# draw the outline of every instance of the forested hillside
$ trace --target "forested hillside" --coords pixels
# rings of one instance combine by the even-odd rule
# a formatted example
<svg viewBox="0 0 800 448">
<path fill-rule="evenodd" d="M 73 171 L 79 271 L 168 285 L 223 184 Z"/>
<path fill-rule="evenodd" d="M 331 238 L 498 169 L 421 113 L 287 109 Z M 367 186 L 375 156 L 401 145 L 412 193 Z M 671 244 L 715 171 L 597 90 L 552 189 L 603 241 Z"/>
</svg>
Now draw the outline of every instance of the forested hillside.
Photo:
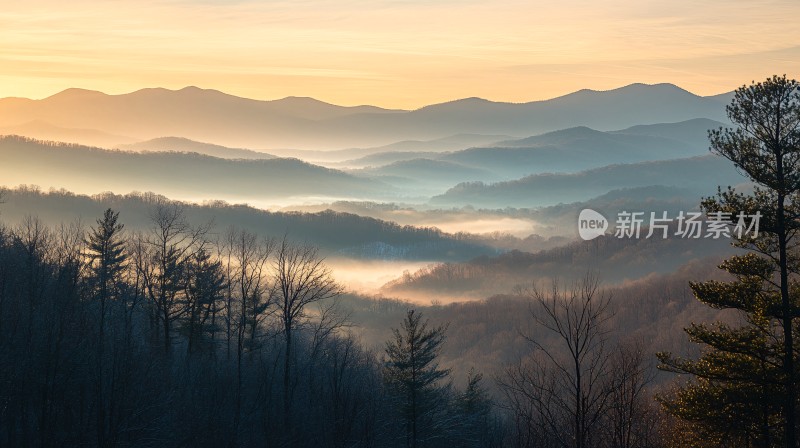
<svg viewBox="0 0 800 448">
<path fill-rule="evenodd" d="M 203 205 L 171 201 L 182 205 L 189 221 L 195 225 L 214 223 L 214 237 L 218 237 L 230 226 L 245 229 L 262 237 L 283 235 L 316 245 L 327 256 L 341 256 L 369 260 L 462 260 L 488 254 L 494 254 L 498 251 L 475 237 L 474 241 L 442 232 L 436 229 L 406 225 L 402 226 L 389 221 L 329 210 L 312 213 L 290 212 L 272 212 L 243 205 L 234 205 L 219 201 L 211 201 Z M 81 221 L 86 224 L 109 207 L 120 211 L 130 229 L 146 231 L 150 226 L 149 216 L 154 205 L 167 200 L 162 196 L 150 193 L 135 193 L 122 196 L 108 193 L 92 196 L 78 195 L 63 191 L 43 192 L 34 186 L 4 191 L 5 203 L 0 206 L 0 216 L 13 223 L 30 215 L 39 216 L 43 221 L 51 223 Z"/>
<path fill-rule="evenodd" d="M 35 184 L 45 187 L 64 188 L 76 192 L 114 191 L 124 193 L 135 191 L 158 191 L 171 197 L 196 200 L 200 198 L 231 199 L 242 201 L 287 199 L 296 196 L 361 197 L 366 193 L 370 198 L 392 194 L 392 188 L 377 181 L 360 178 L 339 171 L 318 166 L 296 159 L 277 158 L 253 160 L 231 160 L 193 153 L 169 152 L 140 153 L 128 151 L 115 151 L 76 145 L 40 141 L 17 136 L 0 136 L 0 154 L 4 161 L 0 169 L 6 185 Z"/>
<path fill-rule="evenodd" d="M 427 444 L 456 443 L 460 446 L 507 446 L 526 431 L 522 421 L 506 418 L 520 411 L 514 401 L 528 393 L 514 386 L 536 345 L 543 344 L 559 357 L 567 353 L 558 335 L 537 324 L 535 307 L 547 305 L 535 295 L 549 284 L 518 285 L 514 293 L 472 303 L 422 306 L 400 301 L 353 296 L 335 281 L 315 247 L 285 239 L 263 238 L 240 228 L 230 228 L 219 238 L 212 238 L 212 227 L 190 225 L 182 204 L 159 200 L 151 202 L 150 229 L 128 230 L 115 211 L 108 209 L 94 223 L 48 227 L 34 216 L 0 228 L 0 395 L 4 401 L 0 439 L 9 446 L 122 445 L 263 446 L 403 446 L 411 420 Z M 687 292 L 686 278 L 710 271 L 711 264 L 695 262 L 673 275 L 657 275 L 596 293 L 608 298 L 607 308 L 592 319 L 608 331 L 601 334 L 607 347 L 620 347 L 603 372 L 629 372 L 632 377 L 595 377 L 592 384 L 621 391 L 628 386 L 642 387 L 636 394 L 613 402 L 613 406 L 645 406 L 629 420 L 610 414 L 593 424 L 597 428 L 629 428 L 638 438 L 655 437 L 659 428 L 648 423 L 660 413 L 647 400 L 663 379 L 652 381 L 653 367 L 645 353 L 664 348 L 686 353 L 677 328 L 694 318 L 725 316 L 700 307 Z M 418 337 L 423 361 L 408 363 Z M 406 376 L 413 370 L 430 378 L 420 385 Z M 406 401 L 413 390 L 417 401 Z"/>
</svg>

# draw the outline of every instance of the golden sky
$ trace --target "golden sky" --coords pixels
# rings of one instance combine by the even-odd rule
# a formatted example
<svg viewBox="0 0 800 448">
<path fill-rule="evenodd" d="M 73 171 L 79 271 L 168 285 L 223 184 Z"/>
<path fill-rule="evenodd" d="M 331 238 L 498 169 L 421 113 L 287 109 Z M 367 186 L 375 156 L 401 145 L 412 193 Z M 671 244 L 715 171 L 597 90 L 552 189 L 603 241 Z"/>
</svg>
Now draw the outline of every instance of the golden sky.
<svg viewBox="0 0 800 448">
<path fill-rule="evenodd" d="M 190 0 L 20 1 L 0 0 L 0 97 L 20 96 L 40 99 L 72 86 L 120 94 L 146 87 L 178 88 L 194 85 L 258 99 L 307 96 L 342 105 L 371 104 L 387 107 L 408 108 L 470 96 L 518 102 L 549 98 L 583 88 L 608 89 L 636 82 L 671 82 L 698 94 L 709 95 L 731 90 L 742 84 L 778 73 L 800 78 L 800 2 L 796 0 L 751 1 L 727 0 L 494 1 L 446 0 L 304 0 L 282 1 Z"/>
</svg>

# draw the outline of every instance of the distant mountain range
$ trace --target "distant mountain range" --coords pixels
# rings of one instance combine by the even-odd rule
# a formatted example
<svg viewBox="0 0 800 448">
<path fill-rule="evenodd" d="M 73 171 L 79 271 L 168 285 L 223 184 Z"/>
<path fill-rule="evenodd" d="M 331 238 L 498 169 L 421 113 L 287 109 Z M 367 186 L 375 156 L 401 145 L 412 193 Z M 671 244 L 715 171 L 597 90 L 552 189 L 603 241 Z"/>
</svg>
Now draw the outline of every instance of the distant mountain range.
<svg viewBox="0 0 800 448">
<path fill-rule="evenodd" d="M 361 176 L 376 179 L 413 194 L 426 195 L 435 194 L 443 189 L 468 180 L 482 180 L 489 181 L 502 179 L 502 177 L 488 170 L 471 165 L 462 164 L 445 160 L 418 158 L 417 159 L 397 161 L 377 168 L 368 168 L 361 170 L 351 171 L 351 173 Z"/>
<path fill-rule="evenodd" d="M 640 133 L 627 133 L 626 131 L 604 132 L 585 127 L 578 127 L 555 131 L 523 139 L 501 142 L 490 147 L 472 148 L 439 157 L 443 160 L 474 166 L 479 166 L 507 177 L 515 177 L 548 172 L 572 172 L 611 164 L 670 159 L 708 154 L 708 143 L 694 144 L 680 140 L 679 136 L 692 134 L 696 125 L 693 121 L 672 124 L 674 137 L 665 137 L 660 135 Z M 701 121 L 714 129 L 722 124 L 709 120 Z"/>
<path fill-rule="evenodd" d="M 456 150 L 476 146 L 481 146 L 510 138 L 509 136 L 503 135 L 459 134 L 442 138 L 427 140 L 405 140 L 386 145 L 362 148 L 351 148 L 332 150 L 318 150 L 283 148 L 270 150 L 273 154 L 283 157 L 294 157 L 317 163 L 332 165 L 351 166 L 350 160 L 390 153 L 398 153 L 405 154 L 422 151 L 435 153 Z"/>
<path fill-rule="evenodd" d="M 199 201 L 215 199 L 238 200 L 283 200 L 301 197 L 361 197 L 366 193 L 369 198 L 397 193 L 392 188 L 378 181 L 354 176 L 343 172 L 310 164 L 297 159 L 229 160 L 193 153 L 160 152 L 156 153 L 138 153 L 126 151 L 113 151 L 77 145 L 43 142 L 15 136 L 0 137 L 0 177 L 5 185 L 36 184 L 42 187 L 64 188 L 79 193 L 152 191 L 175 198 Z"/>
<path fill-rule="evenodd" d="M 574 173 L 549 173 L 532 175 L 520 179 L 487 184 L 482 182 L 462 183 L 443 194 L 432 198 L 431 202 L 438 205 L 470 205 L 490 208 L 513 207 L 533 207 L 581 201 L 618 189 L 652 186 L 680 187 L 697 193 L 697 198 L 714 194 L 718 185 L 733 186 L 746 183 L 747 179 L 737 172 L 730 162 L 718 156 L 709 155 L 698 157 L 627 164 L 617 164 Z"/>
<path fill-rule="evenodd" d="M 696 119 L 683 122 L 632 127 L 624 130 L 604 132 L 584 127 L 576 127 L 547 133 L 521 139 L 502 141 L 491 145 L 449 152 L 387 152 L 375 154 L 340 164 L 367 168 L 350 171 L 354 174 L 376 178 L 401 188 L 416 188 L 423 192 L 435 194 L 460 182 L 480 181 L 485 182 L 509 181 L 536 174 L 553 173 L 571 173 L 616 164 L 678 159 L 708 154 L 707 131 L 721 127 L 723 123 L 707 119 Z"/>
<path fill-rule="evenodd" d="M 729 163 L 708 155 L 707 130 L 726 126 L 725 106 L 731 94 L 701 97 L 669 84 L 635 84 L 608 91 L 583 90 L 550 100 L 515 104 L 469 98 L 407 111 L 368 106 L 342 107 L 307 98 L 292 97 L 273 101 L 259 101 L 192 87 L 177 90 L 145 89 L 120 96 L 73 88 L 41 100 L 0 98 L 0 131 L 36 137 L 47 135 L 76 144 L 58 144 L 17 137 L 0 137 L 1 174 L 4 185 L 33 184 L 87 193 L 153 191 L 179 199 L 246 201 L 264 206 L 317 203 L 338 200 L 395 201 L 438 206 L 471 206 L 498 209 L 509 207 L 537 207 L 585 200 L 614 190 L 653 186 L 678 187 L 705 194 L 713 193 L 716 185 L 744 182 Z M 80 142 L 115 142 L 109 152 Z"/>
<path fill-rule="evenodd" d="M 86 144 L 91 132 L 123 137 L 119 144 L 168 136 L 175 136 L 227 146 L 250 148 L 290 148 L 325 149 L 378 146 L 400 141 L 438 139 L 460 134 L 527 136 L 576 126 L 585 126 L 600 130 L 621 129 L 635 125 L 682 121 L 697 118 L 725 121 L 726 96 L 700 97 L 671 84 L 633 85 L 607 91 L 584 90 L 549 100 L 515 104 L 470 98 L 428 106 L 413 111 L 391 110 L 370 106 L 342 107 L 307 98 L 292 97 L 273 101 L 261 101 L 237 97 L 217 91 L 189 87 L 179 90 L 145 89 L 123 95 L 110 95 L 90 90 L 70 89 L 41 100 L 18 98 L 0 99 L 0 129 L 30 127 L 25 134 L 47 139 L 45 128 L 57 128 L 72 136 L 68 140 Z"/>
<path fill-rule="evenodd" d="M 168 137 L 120 146 L 123 150 L 107 150 L 72 144 L 45 142 L 19 137 L 0 137 L 0 153 L 4 161 L 0 171 L 5 185 L 33 184 L 88 193 L 102 191 L 156 191 L 176 198 L 193 200 L 216 199 L 257 201 L 277 205 L 299 200 L 410 200 L 421 203 L 434 196 L 432 203 L 442 205 L 469 205 L 494 208 L 515 207 L 532 207 L 584 200 L 613 189 L 656 185 L 704 188 L 731 181 L 734 171 L 728 164 L 713 158 L 697 157 L 707 155 L 707 131 L 725 125 L 709 119 L 694 119 L 683 122 L 636 126 L 620 130 L 603 132 L 586 127 L 576 127 L 454 151 L 392 151 L 393 146 L 349 162 L 327 163 L 327 167 L 292 158 L 278 158 L 268 153 L 199 142 L 179 137 Z M 450 143 L 481 140 L 480 136 L 465 135 L 442 140 Z M 341 158 L 359 151 L 379 151 L 378 147 L 335 151 Z M 359 169 L 335 169 L 330 167 L 349 165 L 368 165 Z M 399 147 L 414 149 L 423 141 Z"/>
</svg>

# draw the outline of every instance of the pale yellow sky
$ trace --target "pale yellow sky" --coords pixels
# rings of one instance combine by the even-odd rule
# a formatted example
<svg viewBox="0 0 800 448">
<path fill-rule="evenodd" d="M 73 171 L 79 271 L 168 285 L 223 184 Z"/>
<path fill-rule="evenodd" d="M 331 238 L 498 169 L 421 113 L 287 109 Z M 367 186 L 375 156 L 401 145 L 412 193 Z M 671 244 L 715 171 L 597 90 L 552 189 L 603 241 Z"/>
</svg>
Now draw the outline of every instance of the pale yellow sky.
<svg viewBox="0 0 800 448">
<path fill-rule="evenodd" d="M 191 84 L 257 99 L 273 99 L 289 96 L 309 96 L 342 105 L 371 104 L 387 107 L 414 108 L 427 104 L 471 96 L 518 102 L 549 98 L 583 88 L 608 89 L 636 82 L 670 82 L 702 95 L 726 92 L 744 83 L 776 74 L 800 77 L 800 5 L 797 0 L 748 1 L 730 0 L 659 0 L 562 1 L 350 0 L 239 1 L 223 0 L 125 0 L 85 1 L 38 0 L 16 1 L 0 0 L 0 97 L 15 96 L 42 98 L 72 86 L 120 94 L 146 87 L 180 88 Z"/>
</svg>

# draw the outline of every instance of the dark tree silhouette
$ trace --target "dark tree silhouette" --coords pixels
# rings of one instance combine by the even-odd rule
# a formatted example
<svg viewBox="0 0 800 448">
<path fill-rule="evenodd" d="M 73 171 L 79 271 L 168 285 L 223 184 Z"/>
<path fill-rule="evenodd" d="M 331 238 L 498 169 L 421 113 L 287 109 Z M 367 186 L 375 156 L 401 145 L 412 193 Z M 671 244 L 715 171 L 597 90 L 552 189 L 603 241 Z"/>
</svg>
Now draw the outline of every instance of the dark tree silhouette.
<svg viewBox="0 0 800 448">
<path fill-rule="evenodd" d="M 170 353 L 172 341 L 171 342 L 173 324 L 185 314 L 186 308 L 185 288 L 186 270 L 194 252 L 203 246 L 208 227 L 192 227 L 186 219 L 182 205 L 171 203 L 158 203 L 151 213 L 152 229 L 144 238 L 147 248 L 143 263 L 139 268 L 149 303 L 152 308 L 154 324 L 160 324 L 162 330 L 161 335 L 165 353 Z"/>
<path fill-rule="evenodd" d="M 508 369 L 500 384 L 509 400 L 511 409 L 522 421 L 520 432 L 529 434 L 525 443 L 540 438 L 558 446 L 582 448 L 600 446 L 602 431 L 612 389 L 609 381 L 611 349 L 608 344 L 608 323 L 612 315 L 609 310 L 610 296 L 599 288 L 599 280 L 589 275 L 567 289 L 554 280 L 550 289 L 543 289 L 533 285 L 518 291 L 531 300 L 530 312 L 535 331 L 523 335 L 536 348 L 530 359 Z"/>
<path fill-rule="evenodd" d="M 127 257 L 125 247 L 126 243 L 122 234 L 124 226 L 118 222 L 119 213 L 108 208 L 104 213 L 103 217 L 97 220 L 97 227 L 91 229 L 86 242 L 86 252 L 91 273 L 89 280 L 94 290 L 99 307 L 99 312 L 96 363 L 96 381 L 95 390 L 97 402 L 96 409 L 98 445 L 104 448 L 108 443 L 107 403 L 104 391 L 104 363 L 106 343 L 106 325 L 108 301 L 118 296 L 121 282 L 121 275 L 124 270 Z"/>
<path fill-rule="evenodd" d="M 153 213 L 159 219 L 148 234 L 124 236 L 116 213 L 107 211 L 88 233 L 77 223 L 52 230 L 33 217 L 10 229 L 0 225 L 0 446 L 133 446 L 253 447 L 260 446 L 392 448 L 405 445 L 405 428 L 399 429 L 395 386 L 384 380 L 384 364 L 354 336 L 346 334 L 343 315 L 332 306 L 340 290 L 314 248 L 289 244 L 270 254 L 270 245 L 261 240 L 242 239 L 247 257 L 232 253 L 224 241 L 213 249 L 203 233 L 183 222 L 179 208 Z M 436 412 L 422 415 L 428 445 L 437 446 L 448 440 L 458 447 L 490 446 L 483 423 L 489 403 L 476 374 L 463 392 L 446 385 L 435 390 Z M 241 347 L 243 356 L 227 358 L 224 338 L 216 338 L 215 315 L 225 315 L 229 302 L 233 310 L 233 342 Z M 167 305 L 170 330 L 165 334 L 162 311 Z M 169 206 L 162 198 L 152 197 L 152 205 Z M 168 357 L 161 343 L 168 334 Z"/>
<path fill-rule="evenodd" d="M 121 280 L 121 274 L 124 270 L 127 257 L 123 232 L 124 225 L 118 222 L 119 213 L 108 208 L 104 213 L 103 217 L 97 220 L 97 226 L 91 230 L 86 243 L 87 256 L 89 260 L 89 265 L 96 284 L 96 292 L 99 300 L 103 303 L 117 293 L 118 287 Z"/>
<path fill-rule="evenodd" d="M 699 381 L 688 387 L 667 407 L 676 414 L 702 422 L 710 433 L 723 437 L 728 427 L 765 446 L 773 446 L 779 438 L 786 447 L 797 448 L 797 350 L 795 342 L 798 312 L 797 277 L 799 271 L 796 236 L 800 226 L 800 86 L 795 80 L 774 76 L 764 81 L 739 88 L 726 112 L 736 129 L 720 129 L 709 133 L 712 151 L 728 159 L 757 185 L 752 194 L 740 193 L 731 188 L 703 201 L 702 206 L 708 214 L 714 214 L 729 226 L 736 245 L 751 251 L 749 255 L 732 257 L 720 267 L 734 276 L 735 281 L 694 283 L 692 288 L 697 298 L 709 306 L 740 311 L 745 323 L 740 327 L 693 325 L 686 331 L 693 341 L 706 345 L 709 349 L 699 361 L 676 359 L 666 353 L 660 355 L 664 368 L 694 375 Z M 782 422 L 782 435 L 773 435 L 774 406 L 775 401 L 783 403 L 778 417 Z M 759 213 L 759 235 L 745 231 L 755 220 L 748 217 Z M 753 412 L 734 412 L 731 407 L 741 410 L 737 404 L 752 408 Z M 707 414 L 691 411 L 695 406 L 707 409 Z M 763 415 L 759 422 L 750 420 L 752 415 Z"/>
<path fill-rule="evenodd" d="M 277 305 L 284 342 L 283 387 L 284 421 L 286 434 L 290 439 L 294 437 L 294 422 L 292 416 L 293 385 L 291 368 L 294 362 L 294 333 L 307 319 L 309 305 L 337 297 L 343 292 L 342 287 L 332 278 L 330 269 L 324 264 L 324 259 L 320 257 L 315 247 L 306 245 L 293 245 L 284 237 L 278 248 L 275 262 Z"/>
<path fill-rule="evenodd" d="M 429 329 L 427 320 L 423 321 L 423 315 L 412 309 L 408 311 L 400 329 L 393 329 L 393 339 L 387 342 L 385 350 L 387 358 L 385 370 L 385 376 L 389 384 L 397 389 L 401 397 L 400 411 L 406 426 L 406 439 L 408 447 L 417 448 L 428 433 L 423 435 L 420 426 L 425 415 L 438 405 L 436 385 L 449 376 L 450 370 L 440 368 L 437 359 L 445 338 L 446 325 Z"/>
<path fill-rule="evenodd" d="M 186 287 L 187 308 L 184 326 L 187 337 L 187 351 L 192 354 L 201 346 L 208 349 L 208 341 L 213 341 L 217 330 L 215 318 L 221 304 L 228 280 L 224 274 L 222 264 L 219 260 L 215 260 L 205 249 L 201 249 L 194 253 L 188 264 Z"/>
</svg>

